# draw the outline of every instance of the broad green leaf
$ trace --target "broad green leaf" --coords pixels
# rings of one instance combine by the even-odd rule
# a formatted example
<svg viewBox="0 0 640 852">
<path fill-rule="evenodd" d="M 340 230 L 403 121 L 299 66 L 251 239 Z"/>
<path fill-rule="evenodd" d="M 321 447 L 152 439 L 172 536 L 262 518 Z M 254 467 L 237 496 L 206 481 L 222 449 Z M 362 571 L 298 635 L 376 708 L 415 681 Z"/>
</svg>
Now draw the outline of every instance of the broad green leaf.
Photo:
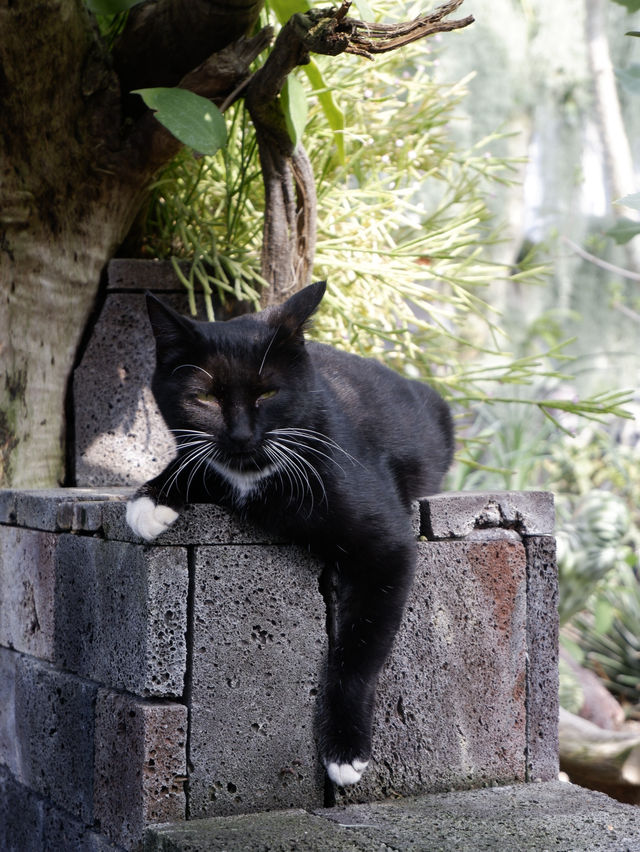
<svg viewBox="0 0 640 852">
<path fill-rule="evenodd" d="M 177 139 L 201 154 L 213 155 L 226 143 L 227 137 L 225 121 L 218 108 L 207 99 L 185 89 L 157 87 L 137 90 L 133 91 L 142 97 L 146 105 L 155 112 L 155 116 Z"/>
<path fill-rule="evenodd" d="M 291 140 L 295 146 L 300 141 L 306 124 L 308 112 L 307 100 L 305 90 L 299 80 L 290 74 L 285 81 L 281 94 L 281 100 L 288 132 Z"/>
<path fill-rule="evenodd" d="M 634 64 L 625 69 L 616 69 L 616 76 L 624 88 L 632 94 L 640 94 L 640 65 Z"/>
<path fill-rule="evenodd" d="M 633 13 L 640 10 L 640 0 L 612 0 L 616 3 L 625 7 L 629 13 Z"/>
<path fill-rule="evenodd" d="M 308 0 L 271 0 L 270 5 L 280 24 L 285 24 L 294 14 L 309 11 L 311 4 Z"/>
<path fill-rule="evenodd" d="M 345 118 L 344 113 L 334 100 L 333 92 L 329 90 L 315 61 L 311 59 L 307 65 L 303 66 L 314 92 L 318 99 L 329 125 L 334 133 L 334 137 L 337 148 L 339 161 L 341 165 L 345 163 L 344 131 L 345 127 Z"/>
<path fill-rule="evenodd" d="M 605 232 L 607 236 L 612 237 L 619 246 L 627 243 L 634 237 L 640 234 L 640 223 L 626 218 L 621 218 L 614 226 Z"/>
<path fill-rule="evenodd" d="M 118 14 L 127 10 L 143 1 L 141 0 L 85 0 L 86 5 L 94 14 L 106 16 Z"/>
<path fill-rule="evenodd" d="M 631 208 L 640 210 L 640 192 L 624 196 L 623 198 L 617 199 L 614 203 Z"/>
</svg>

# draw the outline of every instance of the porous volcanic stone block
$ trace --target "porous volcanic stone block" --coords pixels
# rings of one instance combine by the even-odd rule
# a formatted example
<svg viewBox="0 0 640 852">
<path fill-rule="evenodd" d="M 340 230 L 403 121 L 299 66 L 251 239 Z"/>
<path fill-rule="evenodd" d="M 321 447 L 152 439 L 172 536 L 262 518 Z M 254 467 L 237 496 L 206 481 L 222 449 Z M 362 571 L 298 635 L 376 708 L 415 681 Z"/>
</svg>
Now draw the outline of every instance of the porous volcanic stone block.
<svg viewBox="0 0 640 852">
<path fill-rule="evenodd" d="M 451 541 L 419 543 L 418 569 L 401 628 L 379 682 L 375 718 L 372 762 L 359 785 L 337 793 L 340 801 L 367 801 L 393 796 L 524 780 L 526 769 L 526 563 L 523 543 L 508 541 L 482 542 Z"/>
<path fill-rule="evenodd" d="M 182 510 L 178 519 L 163 533 L 154 540 L 154 545 L 256 544 L 286 543 L 272 533 L 249 524 L 220 507 L 212 504 L 189 504 Z M 135 542 L 139 543 L 143 540 L 136 536 L 126 522 L 126 506 L 122 503 L 103 504 L 103 526 L 106 536 L 113 540 Z"/>
<path fill-rule="evenodd" d="M 464 538 L 477 529 L 498 528 L 514 530 L 521 535 L 553 535 L 555 519 L 553 495 L 547 492 L 462 492 L 454 494 L 438 494 L 420 500 L 422 520 L 422 535 L 431 540 Z"/>
<path fill-rule="evenodd" d="M 18 780 L 89 825 L 92 821 L 93 779 L 93 744 L 94 720 L 93 707 L 97 690 L 96 685 L 56 670 L 46 663 L 21 655 L 16 664 L 14 705 Z"/>
<path fill-rule="evenodd" d="M 0 848 L 5 852 L 41 852 L 45 849 L 43 836 L 44 808 L 43 800 L 32 791 L 20 784 L 7 770 L 0 766 Z"/>
<path fill-rule="evenodd" d="M 186 768 L 187 708 L 180 704 L 166 702 L 158 703 L 138 700 L 130 696 L 100 689 L 96 704 L 94 812 L 101 829 L 114 841 L 130 849 L 139 841 L 147 824 L 185 819 L 186 799 L 184 789 Z"/>
<path fill-rule="evenodd" d="M 0 647 L 0 765 L 6 766 L 14 775 L 18 776 L 18 746 L 15 723 L 15 679 L 16 665 L 20 655 L 16 652 Z M 4 848 L 0 844 L 0 849 Z"/>
<path fill-rule="evenodd" d="M 122 490 L 104 487 L 99 489 L 79 488 L 36 489 L 30 490 L 4 489 L 0 490 L 0 524 L 4 524 L 48 531 L 96 529 L 95 522 L 98 506 L 92 504 L 100 504 L 106 501 L 123 499 Z M 84 513 L 90 526 L 83 526 L 83 513 L 76 504 L 85 503 Z"/>
<path fill-rule="evenodd" d="M 325 609 L 318 585 L 321 565 L 305 552 L 293 546 L 223 547 L 198 547 L 195 556 L 193 646 L 191 701 L 189 804 L 191 817 L 322 804 L 322 778 L 314 735 L 315 698 L 325 650 Z"/>
<path fill-rule="evenodd" d="M 188 571 L 186 551 L 182 548 L 146 547 L 82 536 L 64 534 L 59 537 L 56 559 L 57 580 L 55 610 L 55 661 L 64 668 L 89 678 L 145 696 L 182 696 L 186 666 L 186 646 Z"/>
<path fill-rule="evenodd" d="M 73 383 L 76 445 L 76 482 L 81 485 L 129 485 L 138 484 L 158 474 L 174 455 L 174 443 L 159 413 L 149 385 L 155 365 L 155 347 L 143 295 L 134 293 L 111 293 L 107 297 L 81 362 L 74 372 Z"/>
<path fill-rule="evenodd" d="M 524 540 L 527 557 L 528 584 L 527 609 L 528 653 L 529 658 L 528 679 L 528 747 L 527 756 L 529 780 L 551 780 L 557 777 L 559 769 L 558 717 L 559 711 L 558 688 L 558 592 L 555 539 L 550 536 L 529 537 Z"/>
<path fill-rule="evenodd" d="M 13 648 L 43 659 L 53 659 L 55 572 L 55 558 L 57 538 L 54 534 L 0 525 L 0 645 Z"/>
</svg>

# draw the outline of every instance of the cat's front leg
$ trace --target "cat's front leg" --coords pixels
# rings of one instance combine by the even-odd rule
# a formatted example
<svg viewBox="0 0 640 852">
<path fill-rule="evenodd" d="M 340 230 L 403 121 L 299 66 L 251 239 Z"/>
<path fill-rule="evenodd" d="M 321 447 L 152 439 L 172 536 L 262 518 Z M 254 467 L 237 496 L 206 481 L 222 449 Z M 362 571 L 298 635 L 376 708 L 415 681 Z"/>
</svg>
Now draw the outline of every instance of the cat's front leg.
<svg viewBox="0 0 640 852">
<path fill-rule="evenodd" d="M 151 541 L 167 530 L 177 519 L 183 502 L 175 488 L 171 489 L 170 484 L 175 481 L 173 461 L 161 474 L 141 487 L 127 504 L 126 519 L 129 526 L 135 534 L 147 541 Z"/>
</svg>

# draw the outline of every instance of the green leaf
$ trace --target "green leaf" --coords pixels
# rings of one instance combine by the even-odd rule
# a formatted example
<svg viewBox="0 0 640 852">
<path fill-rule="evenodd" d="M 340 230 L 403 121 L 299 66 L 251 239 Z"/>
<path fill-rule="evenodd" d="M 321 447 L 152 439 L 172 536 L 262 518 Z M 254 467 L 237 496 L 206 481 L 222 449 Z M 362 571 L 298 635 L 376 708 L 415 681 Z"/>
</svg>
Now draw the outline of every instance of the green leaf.
<svg viewBox="0 0 640 852">
<path fill-rule="evenodd" d="M 136 90 L 132 93 L 139 94 L 149 108 L 155 111 L 155 116 L 177 139 L 201 154 L 213 155 L 226 143 L 227 137 L 225 121 L 218 108 L 207 99 L 185 89 L 157 87 Z"/>
<path fill-rule="evenodd" d="M 345 126 L 345 118 L 344 113 L 334 100 L 333 93 L 329 90 L 315 61 L 311 59 L 309 63 L 303 67 L 314 93 L 318 98 L 321 107 L 333 132 L 340 164 L 345 164 L 344 130 Z"/>
<path fill-rule="evenodd" d="M 616 69 L 616 76 L 624 88 L 632 94 L 640 94 L 640 65 L 634 64 L 625 69 Z"/>
<path fill-rule="evenodd" d="M 625 35 L 637 37 L 640 37 L 640 31 L 627 31 L 625 34 Z"/>
<path fill-rule="evenodd" d="M 143 0 L 85 0 L 86 7 L 95 14 L 105 16 L 118 14 L 128 10 Z"/>
<path fill-rule="evenodd" d="M 285 24 L 294 14 L 309 11 L 312 5 L 306 0 L 271 0 L 270 5 L 280 24 Z"/>
<path fill-rule="evenodd" d="M 614 226 L 605 232 L 606 236 L 612 237 L 619 246 L 627 243 L 634 237 L 640 234 L 640 223 L 626 218 L 621 218 Z"/>
<path fill-rule="evenodd" d="M 640 0 L 612 0 L 616 3 L 625 7 L 629 13 L 633 13 L 640 10 Z"/>
<path fill-rule="evenodd" d="M 355 4 L 362 19 L 369 22 L 373 22 L 375 19 L 374 13 L 366 0 L 355 0 Z"/>
<path fill-rule="evenodd" d="M 624 198 L 617 199 L 614 203 L 631 208 L 640 210 L 640 193 L 635 193 L 622 197 Z"/>
<path fill-rule="evenodd" d="M 301 138 L 306 124 L 308 112 L 307 100 L 305 90 L 299 80 L 293 76 L 289 75 L 286 80 L 281 93 L 281 98 L 286 124 L 290 139 L 294 145 L 297 145 Z"/>
</svg>

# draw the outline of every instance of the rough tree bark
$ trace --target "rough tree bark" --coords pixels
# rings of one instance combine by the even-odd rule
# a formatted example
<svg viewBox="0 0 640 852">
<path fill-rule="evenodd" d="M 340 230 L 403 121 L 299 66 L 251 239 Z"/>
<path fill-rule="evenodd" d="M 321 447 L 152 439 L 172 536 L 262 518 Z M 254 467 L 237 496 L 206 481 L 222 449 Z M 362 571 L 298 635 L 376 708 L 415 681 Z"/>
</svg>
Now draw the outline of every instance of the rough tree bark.
<svg viewBox="0 0 640 852">
<path fill-rule="evenodd" d="M 82 0 L 34 0 L 28 4 L 0 0 L 0 349 L 4 373 L 0 399 L 0 486 L 41 487 L 65 482 L 65 394 L 79 343 L 96 300 L 102 268 L 124 239 L 147 194 L 152 177 L 181 147 L 129 91 L 137 87 L 177 84 L 208 97 L 224 109 L 241 92 L 247 99 L 257 130 L 268 199 L 262 269 L 273 284 L 268 298 L 276 298 L 308 281 L 313 255 L 315 216 L 313 180 L 304 150 L 293 147 L 286 136 L 277 96 L 290 69 L 307 60 L 309 51 L 336 54 L 347 51 L 365 56 L 396 47 L 435 32 L 466 26 L 474 19 L 444 21 L 464 0 L 452 0 L 433 13 L 397 28 L 374 27 L 346 18 L 348 6 L 296 16 L 288 33 L 295 35 L 288 44 L 284 37 L 260 71 L 252 76 L 248 66 L 272 39 L 269 27 L 250 39 L 243 36 L 253 28 L 264 1 L 154 0 L 135 7 L 112 52 L 108 53 Z"/>
</svg>

